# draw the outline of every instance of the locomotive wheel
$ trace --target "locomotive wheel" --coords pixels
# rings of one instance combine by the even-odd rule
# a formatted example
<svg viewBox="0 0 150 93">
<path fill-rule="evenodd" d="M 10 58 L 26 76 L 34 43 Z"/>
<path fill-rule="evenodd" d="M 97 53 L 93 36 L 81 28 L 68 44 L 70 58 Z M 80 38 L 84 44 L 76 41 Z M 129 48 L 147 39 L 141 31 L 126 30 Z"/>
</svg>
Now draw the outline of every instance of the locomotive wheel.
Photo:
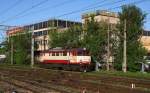
<svg viewBox="0 0 150 93">
<path fill-rule="evenodd" d="M 87 72 L 87 70 L 82 68 L 79 70 L 82 72 Z"/>
<path fill-rule="evenodd" d="M 83 72 L 87 72 L 87 70 L 85 68 Z"/>
<path fill-rule="evenodd" d="M 87 69 L 85 67 L 81 67 L 80 70 L 82 72 L 87 72 Z"/>
</svg>

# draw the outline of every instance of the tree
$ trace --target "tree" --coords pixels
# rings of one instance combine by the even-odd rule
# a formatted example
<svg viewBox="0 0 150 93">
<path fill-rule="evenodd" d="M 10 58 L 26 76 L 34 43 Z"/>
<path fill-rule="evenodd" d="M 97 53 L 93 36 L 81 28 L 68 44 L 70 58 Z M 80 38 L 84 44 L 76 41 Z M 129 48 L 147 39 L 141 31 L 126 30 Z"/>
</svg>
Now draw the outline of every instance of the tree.
<svg viewBox="0 0 150 93">
<path fill-rule="evenodd" d="M 15 35 L 10 37 L 10 41 L 13 41 L 8 43 L 11 43 L 9 44 L 11 47 L 12 43 L 14 48 L 13 51 L 14 56 L 13 54 L 15 64 L 29 64 L 30 62 L 30 60 L 31 56 L 30 58 L 31 48 L 31 34 L 29 33 L 18 33 Z M 27 31 L 22 31 L 25 32 Z"/>
<path fill-rule="evenodd" d="M 140 69 L 139 62 L 143 61 L 143 56 L 146 55 L 146 51 L 143 47 L 140 42 L 140 38 L 142 35 L 144 20 L 146 16 L 142 11 L 142 10 L 134 5 L 126 5 L 122 7 L 122 11 L 120 12 L 119 13 L 120 24 L 118 25 L 119 33 L 119 42 L 120 40 L 117 52 L 115 58 L 115 65 L 116 69 L 121 70 L 121 65 L 123 61 L 123 42 L 124 38 L 123 37 L 124 21 L 125 19 L 127 23 L 126 25 L 127 29 L 126 27 L 127 39 L 127 69 L 130 71 L 136 71 Z"/>
<path fill-rule="evenodd" d="M 5 54 L 7 51 L 7 43 L 9 42 L 6 41 L 2 41 L 4 42 L 0 43 L 0 54 Z"/>
<path fill-rule="evenodd" d="M 83 29 L 79 26 L 74 26 L 68 29 L 63 31 L 64 32 L 57 30 L 59 29 L 55 29 L 50 32 L 49 36 L 50 38 L 49 43 L 50 47 L 54 48 L 55 47 L 70 48 L 75 48 L 80 47 L 80 38 L 82 30 Z"/>
<path fill-rule="evenodd" d="M 86 49 L 89 50 L 93 59 L 99 61 L 97 62 L 102 62 L 106 61 L 107 45 L 107 23 L 103 22 L 99 23 L 101 22 L 96 22 L 94 19 L 94 17 L 91 17 L 91 20 L 88 20 L 84 27 L 85 31 L 84 32 L 84 37 L 82 41 L 82 47 L 88 48 Z"/>
</svg>

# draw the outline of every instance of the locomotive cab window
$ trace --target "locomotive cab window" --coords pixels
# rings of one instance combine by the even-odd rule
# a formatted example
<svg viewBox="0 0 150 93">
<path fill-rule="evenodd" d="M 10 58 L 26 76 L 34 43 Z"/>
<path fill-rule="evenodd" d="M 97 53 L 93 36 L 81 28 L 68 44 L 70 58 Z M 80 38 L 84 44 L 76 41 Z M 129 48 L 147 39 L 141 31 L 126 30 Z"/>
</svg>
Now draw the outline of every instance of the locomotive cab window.
<svg viewBox="0 0 150 93">
<path fill-rule="evenodd" d="M 78 56 L 88 56 L 89 54 L 89 52 L 87 51 L 78 51 Z"/>
<path fill-rule="evenodd" d="M 83 51 L 78 51 L 78 56 L 83 56 Z"/>
</svg>

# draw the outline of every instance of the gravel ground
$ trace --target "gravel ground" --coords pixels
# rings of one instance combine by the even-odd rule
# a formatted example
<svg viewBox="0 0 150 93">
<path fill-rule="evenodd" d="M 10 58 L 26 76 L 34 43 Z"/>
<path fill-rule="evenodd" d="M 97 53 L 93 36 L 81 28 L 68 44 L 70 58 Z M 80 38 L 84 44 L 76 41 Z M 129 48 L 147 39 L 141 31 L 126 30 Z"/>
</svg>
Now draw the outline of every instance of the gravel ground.
<svg viewBox="0 0 150 93">
<path fill-rule="evenodd" d="M 80 93 L 84 91 L 86 91 L 86 93 L 150 93 L 150 80 L 147 80 L 131 78 L 120 77 L 100 75 L 101 76 L 83 75 L 83 73 L 74 72 L 64 71 L 53 70 L 41 69 L 24 69 L 6 68 L 0 68 L 0 72 L 1 76 L 7 77 L 20 81 L 24 82 L 22 84 L 21 82 L 18 82 L 18 84 L 25 85 L 24 83 L 26 83 L 22 80 L 27 81 L 26 87 L 29 86 L 30 86 L 29 90 L 33 89 L 36 90 L 40 91 L 42 93 L 48 93 L 47 89 L 55 90 L 55 91 L 59 91 L 59 93 Z M 132 83 L 133 84 L 135 84 L 135 88 L 131 88 Z M 6 87 L 5 86 L 1 88 L 4 90 L 5 90 Z M 31 85 L 35 85 L 36 88 L 32 87 L 34 86 L 31 87 Z M 49 93 L 54 93 L 54 91 L 52 91 Z M 23 92 L 18 92 L 21 93 L 25 93 Z M 36 93 L 35 90 L 34 93 Z"/>
</svg>

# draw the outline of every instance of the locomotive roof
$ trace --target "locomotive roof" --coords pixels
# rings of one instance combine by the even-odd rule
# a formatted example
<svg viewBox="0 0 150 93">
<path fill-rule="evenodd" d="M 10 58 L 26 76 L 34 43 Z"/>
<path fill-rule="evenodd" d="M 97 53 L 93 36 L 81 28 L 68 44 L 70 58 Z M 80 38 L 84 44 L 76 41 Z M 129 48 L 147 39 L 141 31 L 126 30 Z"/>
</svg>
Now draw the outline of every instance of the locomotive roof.
<svg viewBox="0 0 150 93">
<path fill-rule="evenodd" d="M 85 51 L 87 49 L 81 48 L 76 48 L 72 49 L 51 49 L 43 51 L 43 52 L 47 52 L 56 51 L 56 52 L 63 51 L 74 51 L 72 50 L 81 51 Z"/>
</svg>

